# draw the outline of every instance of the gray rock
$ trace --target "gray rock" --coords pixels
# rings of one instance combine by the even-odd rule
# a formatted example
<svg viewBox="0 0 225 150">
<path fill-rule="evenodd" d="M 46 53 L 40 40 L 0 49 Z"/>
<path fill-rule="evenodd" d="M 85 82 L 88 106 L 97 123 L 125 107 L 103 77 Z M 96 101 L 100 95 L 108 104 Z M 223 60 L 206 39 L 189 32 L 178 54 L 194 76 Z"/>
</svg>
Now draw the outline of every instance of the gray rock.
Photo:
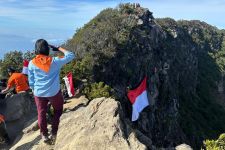
<svg viewBox="0 0 225 150">
<path fill-rule="evenodd" d="M 142 19 L 138 19 L 138 23 L 136 24 L 141 25 L 143 24 L 143 20 Z"/>
<path fill-rule="evenodd" d="M 93 100 L 86 106 L 80 107 L 75 111 L 71 111 L 62 115 L 57 138 L 55 146 L 49 146 L 41 142 L 39 131 L 32 130 L 36 126 L 36 122 L 30 126 L 24 129 L 24 133 L 22 137 L 10 150 L 18 149 L 29 150 L 46 150 L 50 149 L 59 150 L 91 150 L 103 150 L 107 149 L 112 150 L 118 149 L 129 150 L 143 150 L 147 149 L 146 145 L 151 148 L 152 141 L 147 137 L 143 135 L 140 131 L 134 130 L 131 127 L 131 123 L 127 120 L 124 119 L 123 113 L 121 108 L 120 103 L 110 98 L 99 98 Z"/>
<path fill-rule="evenodd" d="M 4 98 L 5 103 L 2 107 L 1 105 L 2 109 L 1 112 L 3 113 L 6 119 L 6 122 L 13 121 L 20 119 L 26 114 L 30 111 L 31 107 L 31 103 L 30 96 L 26 93 L 19 93 L 21 94 L 17 94 L 5 99 Z"/>
<path fill-rule="evenodd" d="M 176 146 L 176 150 L 193 150 L 189 145 L 185 144 L 181 144 L 181 145 Z"/>
<path fill-rule="evenodd" d="M 123 115 L 120 103 L 112 99 L 108 98 L 99 98 L 91 101 L 87 107 L 76 110 L 78 111 L 73 112 L 63 115 L 61 123 L 59 129 L 58 136 L 56 144 L 55 149 L 94 149 L 137 149 L 146 149 L 146 146 L 139 142 L 134 132 L 126 130 L 124 122 L 122 115 Z M 68 141 L 72 141 L 69 144 Z M 127 135 L 123 134 L 126 133 Z"/>
</svg>

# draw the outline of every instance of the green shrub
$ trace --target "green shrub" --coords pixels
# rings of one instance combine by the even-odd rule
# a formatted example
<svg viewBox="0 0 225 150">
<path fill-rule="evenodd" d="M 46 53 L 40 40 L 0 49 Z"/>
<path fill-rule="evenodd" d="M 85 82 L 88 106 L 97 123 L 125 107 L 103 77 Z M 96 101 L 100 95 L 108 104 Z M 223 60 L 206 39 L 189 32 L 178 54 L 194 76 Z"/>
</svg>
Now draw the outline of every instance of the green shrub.
<svg viewBox="0 0 225 150">
<path fill-rule="evenodd" d="M 204 144 L 207 150 L 224 150 L 225 148 L 225 134 L 221 134 L 217 140 L 206 140 L 205 139 Z"/>
<path fill-rule="evenodd" d="M 93 83 L 88 85 L 84 88 L 83 93 L 89 98 L 87 99 L 91 99 L 91 100 L 95 98 L 104 97 L 111 97 L 113 92 L 112 88 L 102 82 L 98 82 L 100 83 Z"/>
<path fill-rule="evenodd" d="M 35 51 L 25 51 L 27 52 L 23 53 L 23 58 L 29 61 L 33 59 L 36 55 L 35 56 Z"/>
<path fill-rule="evenodd" d="M 92 69 L 91 71 L 92 65 L 92 61 L 93 61 L 91 57 L 88 55 L 86 56 L 81 60 L 76 60 L 76 59 L 63 67 L 61 71 L 61 76 L 60 74 L 61 79 L 66 76 L 69 72 L 72 72 L 74 80 L 75 79 L 90 79 L 90 78 L 92 74 Z"/>
<path fill-rule="evenodd" d="M 5 54 L 3 59 L 1 60 L 0 61 L 0 77 L 4 79 L 7 78 L 8 78 L 7 68 L 9 67 L 13 67 L 16 71 L 20 72 L 22 71 L 23 61 L 23 53 L 19 51 L 12 51 L 10 52 L 9 52 Z"/>
<path fill-rule="evenodd" d="M 119 9 L 122 14 L 134 14 L 135 13 L 134 6 L 133 4 L 129 3 L 124 3 L 126 4 L 121 4 L 119 5 Z"/>
</svg>

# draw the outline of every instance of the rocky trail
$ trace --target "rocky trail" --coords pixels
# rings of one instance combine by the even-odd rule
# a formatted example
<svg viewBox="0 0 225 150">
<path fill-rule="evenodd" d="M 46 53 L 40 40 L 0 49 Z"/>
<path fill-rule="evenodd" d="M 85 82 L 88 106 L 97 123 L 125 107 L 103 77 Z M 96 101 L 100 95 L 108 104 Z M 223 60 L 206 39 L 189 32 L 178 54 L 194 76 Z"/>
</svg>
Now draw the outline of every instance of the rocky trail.
<svg viewBox="0 0 225 150">
<path fill-rule="evenodd" d="M 85 97 L 81 97 L 77 99 L 73 99 L 66 103 L 64 108 L 66 109 L 63 115 L 62 114 L 58 135 L 57 140 L 55 145 L 47 145 L 42 142 L 39 133 L 37 129 L 37 121 L 23 130 L 23 135 L 17 139 L 16 138 L 15 145 L 10 150 L 26 150 L 30 149 L 37 150 L 61 149 L 65 150 L 72 149 L 146 149 L 146 146 L 139 141 L 135 134 L 128 125 L 124 124 L 125 120 L 121 117 L 122 113 L 120 104 L 114 100 L 109 98 L 102 98 L 96 99 L 92 101 L 87 105 L 88 101 Z M 151 140 L 143 138 L 150 146 Z M 124 134 L 125 129 L 127 135 Z"/>
<path fill-rule="evenodd" d="M 42 142 L 38 127 L 36 118 L 27 118 L 25 128 L 19 132 L 11 147 L 1 147 L 2 150 L 59 150 L 57 149 L 64 150 L 103 150 L 114 149 L 135 150 L 158 149 L 152 145 L 151 140 L 139 131 L 133 128 L 131 122 L 125 118 L 119 102 L 111 98 L 98 98 L 91 101 L 82 96 L 81 97 L 68 100 L 64 105 L 64 112 L 61 118 L 57 139 L 55 145 L 48 145 Z M 177 149 L 181 150 L 192 149 L 186 145 L 180 145 Z M 174 149 L 172 147 L 167 150 Z"/>
</svg>

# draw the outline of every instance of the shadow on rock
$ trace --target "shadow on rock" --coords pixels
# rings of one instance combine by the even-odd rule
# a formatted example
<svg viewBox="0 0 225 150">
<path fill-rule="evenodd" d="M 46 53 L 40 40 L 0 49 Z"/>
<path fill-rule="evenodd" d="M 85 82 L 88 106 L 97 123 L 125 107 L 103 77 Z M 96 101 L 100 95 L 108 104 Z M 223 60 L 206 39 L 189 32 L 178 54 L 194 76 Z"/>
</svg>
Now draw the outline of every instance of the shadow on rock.
<svg viewBox="0 0 225 150">
<path fill-rule="evenodd" d="M 37 144 L 35 143 L 37 143 L 41 140 L 41 136 L 40 135 L 37 137 L 32 141 L 24 144 L 16 148 L 15 150 L 28 150 L 35 145 Z"/>
</svg>

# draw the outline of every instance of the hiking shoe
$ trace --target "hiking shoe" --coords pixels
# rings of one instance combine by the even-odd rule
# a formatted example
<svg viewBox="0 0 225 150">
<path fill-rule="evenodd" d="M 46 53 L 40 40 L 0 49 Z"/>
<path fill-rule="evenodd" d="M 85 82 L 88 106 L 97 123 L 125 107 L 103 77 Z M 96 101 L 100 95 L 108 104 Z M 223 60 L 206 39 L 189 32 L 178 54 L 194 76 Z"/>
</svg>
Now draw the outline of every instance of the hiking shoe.
<svg viewBox="0 0 225 150">
<path fill-rule="evenodd" d="M 55 145 L 53 144 L 55 144 L 57 135 L 55 134 L 51 134 L 49 137 L 50 141 L 51 139 L 51 144 Z"/>
<path fill-rule="evenodd" d="M 42 135 L 42 139 L 44 143 L 49 143 L 50 141 L 51 140 L 47 137 L 49 136 L 46 136 Z"/>
</svg>

